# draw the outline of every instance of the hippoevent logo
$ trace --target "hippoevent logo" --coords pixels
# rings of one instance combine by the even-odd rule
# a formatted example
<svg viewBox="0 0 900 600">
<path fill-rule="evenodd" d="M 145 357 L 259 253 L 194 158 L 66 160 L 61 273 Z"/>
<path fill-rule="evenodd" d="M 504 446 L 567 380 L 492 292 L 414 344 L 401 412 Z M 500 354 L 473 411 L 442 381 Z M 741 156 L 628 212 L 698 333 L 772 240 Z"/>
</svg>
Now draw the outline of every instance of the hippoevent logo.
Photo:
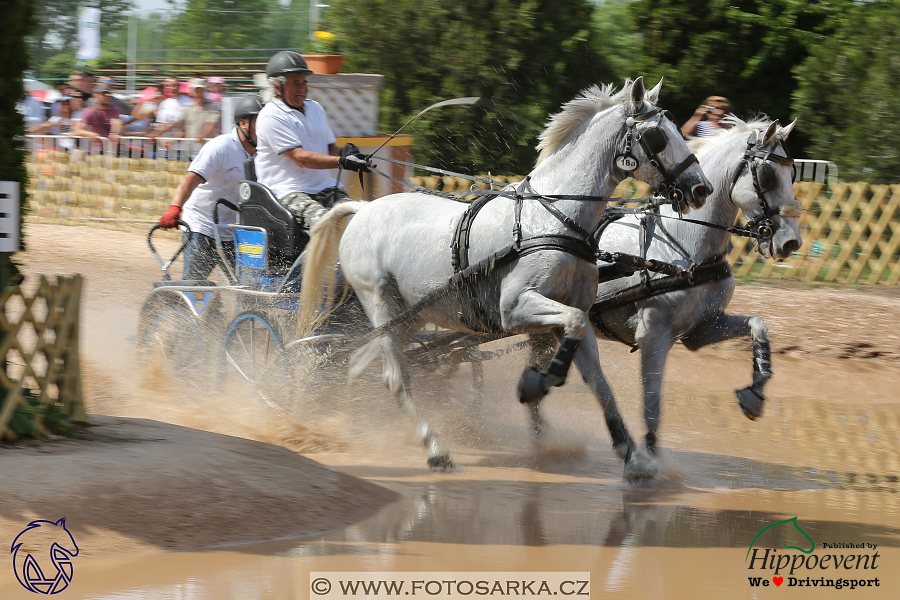
<svg viewBox="0 0 900 600">
<path fill-rule="evenodd" d="M 65 517 L 55 522 L 43 520 L 32 521 L 14 540 L 10 550 L 13 555 L 13 564 L 15 575 L 22 586 L 32 592 L 42 594 L 55 594 L 64 590 L 72 580 L 73 572 L 72 558 L 78 555 L 79 550 L 72 535 L 66 528 Z"/>
<path fill-rule="evenodd" d="M 821 552 L 816 553 L 816 543 L 799 525 L 796 517 L 772 523 L 761 529 L 752 540 L 745 557 L 749 570 L 770 571 L 756 576 L 748 576 L 750 587 L 769 587 L 770 583 L 779 588 L 783 583 L 788 587 L 833 587 L 837 589 L 881 586 L 878 577 L 866 577 L 875 574 L 867 572 L 878 568 L 877 544 L 865 543 L 821 543 Z M 797 551 L 789 553 L 779 553 L 777 548 L 753 548 L 758 539 L 771 529 L 789 523 L 808 541 L 809 549 L 781 542 L 785 549 Z M 823 552 L 838 549 L 869 550 L 872 552 L 838 553 Z"/>
</svg>

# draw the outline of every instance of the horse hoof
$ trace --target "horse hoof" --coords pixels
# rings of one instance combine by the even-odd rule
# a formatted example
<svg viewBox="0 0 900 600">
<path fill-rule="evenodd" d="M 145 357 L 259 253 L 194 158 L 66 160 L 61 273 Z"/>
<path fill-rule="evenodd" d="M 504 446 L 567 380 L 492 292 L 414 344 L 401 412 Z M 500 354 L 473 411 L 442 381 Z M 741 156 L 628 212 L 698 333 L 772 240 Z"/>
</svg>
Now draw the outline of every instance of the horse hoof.
<svg viewBox="0 0 900 600">
<path fill-rule="evenodd" d="M 765 396 L 755 391 L 751 386 L 740 390 L 736 390 L 735 394 L 738 399 L 739 405 L 741 409 L 747 418 L 754 421 L 761 416 L 765 400 Z"/>
<path fill-rule="evenodd" d="M 547 395 L 550 387 L 548 380 L 548 376 L 534 367 L 529 367 L 524 370 L 518 385 L 519 402 L 525 404 L 529 404 L 539 401 Z"/>
<path fill-rule="evenodd" d="M 428 466 L 431 471 L 440 472 L 450 472 L 455 470 L 455 465 L 448 454 L 441 455 L 431 456 L 427 459 Z"/>
<path fill-rule="evenodd" d="M 627 462 L 625 463 L 624 474 L 625 479 L 630 482 L 639 482 L 652 480 L 657 477 L 658 469 L 654 461 L 648 456 L 639 450 L 635 450 Z"/>
</svg>

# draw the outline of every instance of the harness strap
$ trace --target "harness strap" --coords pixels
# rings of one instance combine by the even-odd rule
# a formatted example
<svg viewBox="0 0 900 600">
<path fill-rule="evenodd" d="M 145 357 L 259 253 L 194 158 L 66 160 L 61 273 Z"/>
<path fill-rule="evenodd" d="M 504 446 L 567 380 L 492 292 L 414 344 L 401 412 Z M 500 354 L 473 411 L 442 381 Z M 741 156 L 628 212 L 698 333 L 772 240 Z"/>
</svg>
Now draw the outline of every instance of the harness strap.
<svg viewBox="0 0 900 600">
<path fill-rule="evenodd" d="M 486 195 L 474 201 L 465 211 L 457 224 L 451 247 L 451 263 L 455 273 L 465 269 L 469 266 L 468 258 L 469 236 L 470 231 L 475 218 L 480 211 L 494 196 Z"/>
<path fill-rule="evenodd" d="M 680 274 L 675 274 L 651 280 L 648 287 L 641 285 L 631 286 L 618 291 L 609 297 L 594 303 L 589 312 L 592 321 L 596 324 L 604 313 L 638 301 L 673 291 L 694 287 L 723 280 L 732 276 L 731 268 L 724 255 L 717 255 L 698 264 L 693 268 Z"/>
</svg>

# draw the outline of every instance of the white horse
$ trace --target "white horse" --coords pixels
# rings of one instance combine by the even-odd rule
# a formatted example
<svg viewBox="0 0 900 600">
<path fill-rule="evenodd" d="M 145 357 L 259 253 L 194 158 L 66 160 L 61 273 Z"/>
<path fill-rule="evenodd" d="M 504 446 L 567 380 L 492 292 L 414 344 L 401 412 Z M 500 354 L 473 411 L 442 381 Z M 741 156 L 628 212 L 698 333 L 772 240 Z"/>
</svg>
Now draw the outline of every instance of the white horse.
<svg viewBox="0 0 900 600">
<path fill-rule="evenodd" d="M 758 233 L 758 251 L 766 258 L 785 259 L 801 246 L 798 221 L 803 209 L 793 196 L 793 159 L 788 157 L 784 143 L 797 121 L 781 129 L 777 122 L 761 121 L 746 123 L 730 116 L 731 130 L 711 138 L 694 139 L 688 142 L 716 189 L 703 208 L 690 215 L 692 220 L 710 223 L 712 227 L 680 220 L 669 207 L 661 207 L 661 220 L 647 219 L 644 230 L 639 217 L 628 215 L 607 225 L 597 239 L 602 250 L 641 254 L 656 259 L 688 268 L 706 262 L 715 268 L 716 258 L 723 262 L 731 234 L 723 229 L 734 225 L 739 209 L 747 217 L 749 230 Z M 642 277 L 641 273 L 600 284 L 594 308 L 590 312 L 591 321 L 602 336 L 640 347 L 647 449 L 655 455 L 663 374 L 668 353 L 676 341 L 681 340 L 688 349 L 695 350 L 713 343 L 749 335 L 753 344 L 753 385 L 736 392 L 741 409 L 751 420 L 760 416 L 764 401 L 763 386 L 771 376 L 770 352 L 767 327 L 761 318 L 725 314 L 736 283 L 725 263 L 723 269 L 709 270 L 711 282 L 635 301 L 627 295 L 641 295 Z M 533 340 L 533 357 L 538 364 L 548 361 L 547 348 L 553 340 L 541 335 Z M 532 412 L 538 434 L 543 425 L 535 408 Z"/>
<path fill-rule="evenodd" d="M 563 341 L 547 372 L 533 372 L 519 384 L 529 399 L 564 383 L 572 358 L 600 401 L 617 453 L 625 462 L 626 477 L 653 477 L 651 460 L 640 451 L 628 433 L 600 367 L 596 339 L 586 313 L 595 299 L 598 277 L 590 235 L 603 214 L 606 202 L 583 198 L 610 195 L 627 173 L 698 208 L 712 189 L 673 122 L 655 105 L 662 82 L 646 93 L 641 77 L 613 96 L 611 86 L 590 88 L 564 106 L 540 136 L 538 164 L 526 182 L 483 205 L 476 218 L 465 220 L 466 204 L 419 193 L 395 194 L 371 203 L 340 204 L 314 230 L 304 266 L 302 307 L 309 311 L 321 305 L 322 278 L 333 278 L 335 262 L 327 256 L 346 220 L 354 214 L 338 246 L 341 269 L 375 327 L 393 322 L 392 327 L 378 329 L 351 358 L 351 379 L 381 354 L 384 382 L 415 423 L 416 431 L 428 451 L 428 465 L 435 469 L 451 469 L 449 454 L 412 402 L 403 349 L 425 322 L 461 332 L 479 331 L 510 335 L 558 330 Z M 456 253 L 456 228 L 464 229 L 468 242 Z M 448 283 L 466 263 L 471 263 L 466 276 Z M 517 239 L 521 241 L 521 252 L 507 253 Z M 535 192 L 551 197 L 513 198 Z"/>
</svg>

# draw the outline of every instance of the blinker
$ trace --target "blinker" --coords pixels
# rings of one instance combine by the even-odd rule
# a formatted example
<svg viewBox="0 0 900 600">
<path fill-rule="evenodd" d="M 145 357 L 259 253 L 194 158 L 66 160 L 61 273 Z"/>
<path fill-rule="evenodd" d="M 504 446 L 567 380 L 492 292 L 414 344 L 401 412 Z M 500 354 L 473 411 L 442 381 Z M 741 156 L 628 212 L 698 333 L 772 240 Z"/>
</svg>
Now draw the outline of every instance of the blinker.
<svg viewBox="0 0 900 600">
<path fill-rule="evenodd" d="M 648 151 L 652 154 L 658 154 L 664 151 L 667 145 L 667 140 L 665 134 L 656 127 L 653 127 L 641 132 L 641 139 Z"/>
</svg>

